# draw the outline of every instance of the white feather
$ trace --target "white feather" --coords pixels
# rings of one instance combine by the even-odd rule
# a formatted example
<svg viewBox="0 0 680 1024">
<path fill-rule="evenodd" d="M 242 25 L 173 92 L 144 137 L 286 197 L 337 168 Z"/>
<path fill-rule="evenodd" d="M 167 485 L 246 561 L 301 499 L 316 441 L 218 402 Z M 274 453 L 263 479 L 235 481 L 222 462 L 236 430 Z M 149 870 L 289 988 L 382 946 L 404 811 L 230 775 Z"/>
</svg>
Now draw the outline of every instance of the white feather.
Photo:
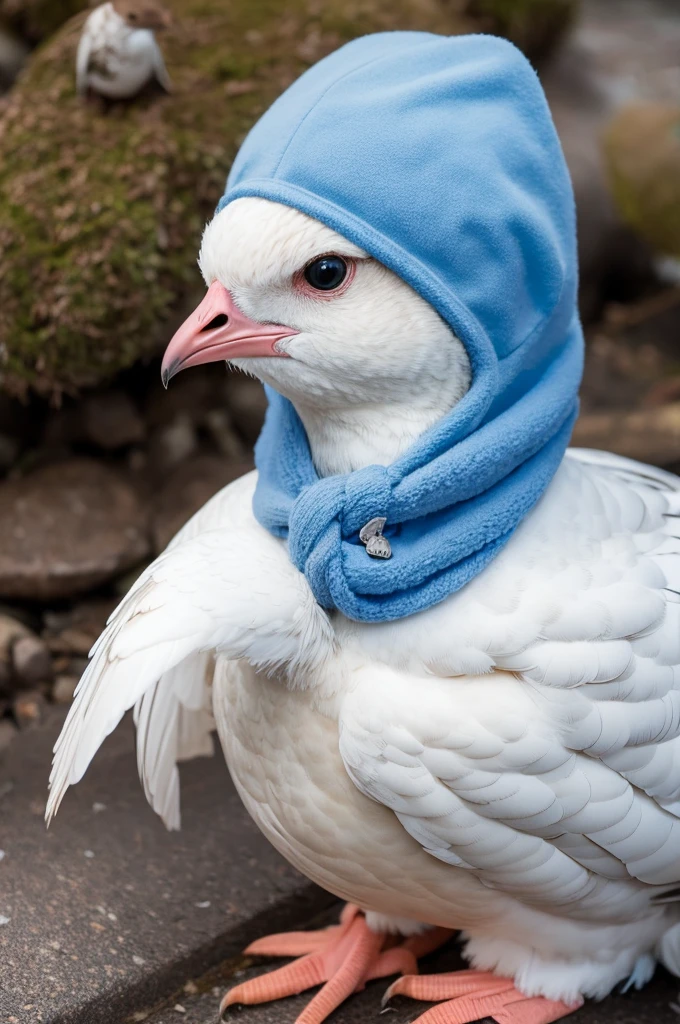
<svg viewBox="0 0 680 1024">
<path fill-rule="evenodd" d="M 179 731 L 177 692 L 189 710 L 205 714 L 201 695 L 193 700 L 198 680 L 202 679 L 200 653 L 219 650 L 234 658 L 247 658 L 266 672 L 283 665 L 291 671 L 304 671 L 322 662 L 333 648 L 327 617 L 314 601 L 304 577 L 292 565 L 278 542 L 252 520 L 247 531 L 231 523 L 227 514 L 223 526 L 180 539 L 144 572 L 110 619 L 106 629 L 93 648 L 90 663 L 77 688 L 74 701 L 56 746 L 47 812 L 49 822 L 69 785 L 78 782 L 104 738 L 115 728 L 123 714 L 162 680 L 163 684 L 155 690 L 162 710 L 151 735 L 140 744 L 139 759 L 144 768 L 145 784 L 153 802 L 174 827 L 178 822 L 174 765 L 170 734 L 166 730 L 171 722 Z M 228 487 L 248 501 L 254 482 L 251 475 Z M 151 718 L 141 704 L 136 717 L 150 729 Z M 160 759 L 166 771 L 160 777 L 146 765 Z M 259 576 L 269 581 L 266 589 L 249 586 L 248 581 Z M 184 755 L 177 732 L 174 758 Z"/>
<path fill-rule="evenodd" d="M 321 612 L 281 543 L 256 526 L 250 507 L 253 481 L 236 484 L 211 501 L 134 587 L 99 640 L 56 751 L 49 815 L 125 709 L 137 701 L 140 770 L 148 797 L 174 828 L 178 819 L 176 761 L 187 752 L 207 750 L 210 661 L 214 652 L 213 711 L 232 776 L 251 814 L 278 849 L 313 880 L 376 915 L 371 919 L 411 930 L 420 922 L 466 929 L 466 954 L 475 966 L 513 976 L 524 991 L 570 1001 L 581 995 L 602 996 L 634 970 L 644 976 L 656 952 L 678 970 L 677 905 L 670 902 L 680 886 L 680 486 L 676 476 L 604 453 L 572 451 L 544 495 L 491 565 L 467 586 L 434 608 L 396 623 L 356 623 Z M 220 279 L 249 316 L 298 328 L 287 359 L 258 359 L 257 371 L 296 401 L 322 474 L 390 461 L 456 401 L 469 385 L 469 365 L 460 343 L 417 294 L 341 237 L 291 209 L 254 198 L 231 203 L 205 232 L 201 261 L 206 280 Z M 294 291 L 294 274 L 316 253 L 337 251 L 358 262 L 356 280 L 343 299 L 316 303 Z"/>
</svg>

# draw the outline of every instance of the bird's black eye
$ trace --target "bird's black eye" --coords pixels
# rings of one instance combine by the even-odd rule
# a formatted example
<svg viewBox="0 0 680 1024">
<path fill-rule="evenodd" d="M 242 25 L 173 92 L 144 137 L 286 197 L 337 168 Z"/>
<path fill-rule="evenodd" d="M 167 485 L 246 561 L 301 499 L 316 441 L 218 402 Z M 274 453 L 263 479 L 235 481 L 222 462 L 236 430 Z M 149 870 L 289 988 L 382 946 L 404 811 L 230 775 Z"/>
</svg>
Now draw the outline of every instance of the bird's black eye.
<svg viewBox="0 0 680 1024">
<path fill-rule="evenodd" d="M 346 263 L 340 256 L 328 255 L 319 258 L 308 264 L 304 271 L 305 280 L 315 289 L 323 291 L 329 291 L 337 288 L 345 280 L 348 268 Z"/>
</svg>

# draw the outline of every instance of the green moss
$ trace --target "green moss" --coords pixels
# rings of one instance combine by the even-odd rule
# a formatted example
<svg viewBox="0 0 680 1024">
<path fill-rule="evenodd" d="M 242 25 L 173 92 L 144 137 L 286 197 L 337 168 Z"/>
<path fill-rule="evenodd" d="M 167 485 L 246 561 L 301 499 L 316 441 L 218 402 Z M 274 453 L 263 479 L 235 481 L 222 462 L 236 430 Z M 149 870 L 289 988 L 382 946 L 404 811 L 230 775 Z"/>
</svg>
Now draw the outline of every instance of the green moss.
<svg viewBox="0 0 680 1024">
<path fill-rule="evenodd" d="M 509 38 L 533 60 L 538 61 L 551 51 L 573 21 L 578 10 L 578 0 L 468 0 L 467 10 L 470 15 L 481 20 L 483 29 Z"/>
<path fill-rule="evenodd" d="M 74 94 L 74 57 L 85 13 L 77 15 L 35 53 L 11 95 L 0 121 L 0 383 L 14 395 L 33 390 L 53 396 L 98 384 L 162 347 L 184 307 L 203 288 L 195 265 L 201 230 L 220 196 L 235 151 L 255 119 L 302 70 L 353 36 L 389 29 L 420 29 L 450 34 L 486 26 L 487 13 L 474 20 L 448 0 L 167 0 L 175 16 L 175 28 L 161 39 L 175 91 L 168 97 L 152 90 L 132 103 L 105 106 L 84 102 Z"/>
<path fill-rule="evenodd" d="M 609 127 L 604 140 L 606 162 L 614 199 L 624 220 L 653 246 L 659 253 L 680 258 L 680 109 L 650 105 L 627 108 L 620 112 Z"/>
<path fill-rule="evenodd" d="M 31 389 L 53 396 L 98 384 L 163 346 L 182 307 L 202 289 L 195 263 L 201 231 L 222 192 L 231 159 L 253 121 L 301 71 L 353 35 L 390 28 L 417 28 L 448 33 L 470 29 L 474 25 L 436 0 L 273 0 L 170 0 L 177 26 L 161 40 L 175 88 L 171 97 L 151 92 L 131 103 L 103 106 L 85 103 L 75 96 L 73 67 L 76 47 L 85 14 L 80 14 L 37 51 L 16 86 L 0 122 L 0 363 L 0 385 L 15 395 Z"/>
</svg>

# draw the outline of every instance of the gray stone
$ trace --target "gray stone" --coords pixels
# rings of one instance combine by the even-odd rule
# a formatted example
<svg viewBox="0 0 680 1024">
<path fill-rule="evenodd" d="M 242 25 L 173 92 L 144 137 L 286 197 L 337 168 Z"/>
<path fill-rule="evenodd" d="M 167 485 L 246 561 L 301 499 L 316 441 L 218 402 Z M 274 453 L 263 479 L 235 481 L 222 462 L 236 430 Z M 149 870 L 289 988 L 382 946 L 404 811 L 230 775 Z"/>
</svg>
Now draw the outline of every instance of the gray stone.
<svg viewBox="0 0 680 1024">
<path fill-rule="evenodd" d="M 15 698 L 12 705 L 12 709 L 15 721 L 21 730 L 37 727 L 44 720 L 46 709 L 45 698 L 41 690 L 35 689 L 19 693 Z"/>
<path fill-rule="evenodd" d="M 291 928 L 328 906 L 332 898 L 312 886 L 284 862 L 251 822 L 232 786 L 222 757 L 199 759 L 182 766 L 183 827 L 180 833 L 168 833 L 147 805 L 137 777 L 131 722 L 127 718 L 105 743 L 83 781 L 66 795 L 65 802 L 48 832 L 43 821 L 52 746 L 63 721 L 64 709 L 50 708 L 46 722 L 10 746 L 0 766 L 0 811 L 3 857 L 0 867 L 0 916 L 10 921 L 0 928 L 0 1021 L 24 1024 L 113 1024 L 151 1007 L 222 960 L 239 956 L 243 947 L 264 931 Z"/>
<path fill-rule="evenodd" d="M 98 462 L 81 458 L 44 467 L 25 477 L 0 483 L 0 598 L 43 600 L 71 596 L 92 588 L 116 576 L 145 557 L 149 548 L 145 513 L 134 491 L 121 477 Z"/>
<path fill-rule="evenodd" d="M 49 649 L 42 639 L 32 634 L 28 634 L 17 639 L 12 648 L 12 664 L 16 678 L 25 686 L 47 680 L 52 676 L 52 661 Z"/>
<path fill-rule="evenodd" d="M 63 704 L 67 705 L 71 703 L 79 677 L 76 675 L 58 675 L 54 682 L 52 690 L 52 699 L 58 704 Z"/>
<path fill-rule="evenodd" d="M 84 401 L 82 410 L 83 426 L 87 439 L 104 450 L 115 450 L 141 441 L 145 433 L 144 422 L 130 397 L 121 391 L 114 390 L 90 396 Z"/>
<path fill-rule="evenodd" d="M 154 548 L 156 554 L 163 550 L 181 526 L 220 489 L 252 468 L 252 463 L 247 461 L 229 462 L 222 457 L 203 455 L 185 462 L 168 475 L 155 500 L 152 518 L 152 529 Z"/>
</svg>

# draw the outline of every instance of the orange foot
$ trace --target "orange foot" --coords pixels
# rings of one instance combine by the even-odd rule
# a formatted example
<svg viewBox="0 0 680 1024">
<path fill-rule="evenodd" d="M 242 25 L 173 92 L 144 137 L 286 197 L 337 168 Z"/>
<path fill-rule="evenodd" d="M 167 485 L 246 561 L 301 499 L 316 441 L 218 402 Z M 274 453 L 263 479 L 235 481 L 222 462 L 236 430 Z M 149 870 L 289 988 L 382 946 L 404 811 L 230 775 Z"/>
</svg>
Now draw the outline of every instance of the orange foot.
<svg viewBox="0 0 680 1024">
<path fill-rule="evenodd" d="M 383 1000 L 383 1007 L 393 995 L 399 994 L 425 1001 L 437 1001 L 439 1004 L 418 1017 L 414 1024 L 469 1024 L 490 1017 L 500 1024 L 549 1024 L 571 1014 L 582 1005 L 582 1001 L 571 1005 L 549 1000 L 543 997 L 527 997 L 517 990 L 511 980 L 490 973 L 471 970 L 463 970 L 440 975 L 423 976 L 413 975 L 401 977 L 388 989 Z"/>
<path fill-rule="evenodd" d="M 340 924 L 319 931 L 283 933 L 266 937 L 253 943 L 245 950 L 245 954 L 299 957 L 292 963 L 236 986 L 226 993 L 220 1007 L 220 1015 L 233 1003 L 252 1004 L 270 1001 L 297 994 L 318 985 L 323 985 L 296 1020 L 295 1024 L 320 1024 L 351 994 L 362 989 L 367 981 L 406 972 L 417 973 L 417 959 L 442 945 L 452 935 L 451 931 L 440 928 L 400 941 L 395 937 L 376 934 L 369 929 L 359 908 L 349 904 L 342 911 Z"/>
</svg>

